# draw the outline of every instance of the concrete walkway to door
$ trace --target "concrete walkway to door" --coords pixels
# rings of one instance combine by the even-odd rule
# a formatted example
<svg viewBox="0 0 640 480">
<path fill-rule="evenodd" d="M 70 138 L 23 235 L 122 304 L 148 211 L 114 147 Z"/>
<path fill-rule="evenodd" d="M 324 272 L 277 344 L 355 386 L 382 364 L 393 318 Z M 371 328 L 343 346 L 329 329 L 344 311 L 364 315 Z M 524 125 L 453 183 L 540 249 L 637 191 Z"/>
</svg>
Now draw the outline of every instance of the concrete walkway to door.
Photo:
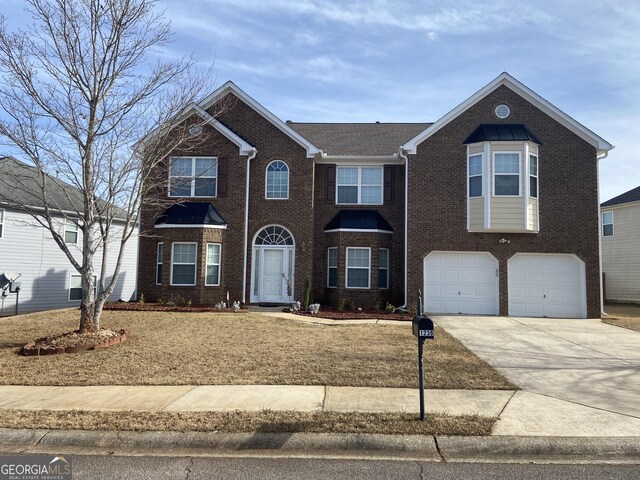
<svg viewBox="0 0 640 480">
<path fill-rule="evenodd" d="M 566 426 L 568 415 L 572 415 L 576 425 L 610 414 L 627 417 L 633 422 L 640 418 L 640 333 L 601 323 L 599 319 L 558 319 L 536 318 L 431 316 L 434 321 L 458 339 L 477 355 L 494 367 L 523 389 L 514 396 L 501 415 L 493 434 L 499 434 L 502 429 L 513 435 L 528 434 L 541 428 L 553 428 L 555 419 Z M 567 401 L 575 405 L 570 411 L 566 409 Z"/>
</svg>

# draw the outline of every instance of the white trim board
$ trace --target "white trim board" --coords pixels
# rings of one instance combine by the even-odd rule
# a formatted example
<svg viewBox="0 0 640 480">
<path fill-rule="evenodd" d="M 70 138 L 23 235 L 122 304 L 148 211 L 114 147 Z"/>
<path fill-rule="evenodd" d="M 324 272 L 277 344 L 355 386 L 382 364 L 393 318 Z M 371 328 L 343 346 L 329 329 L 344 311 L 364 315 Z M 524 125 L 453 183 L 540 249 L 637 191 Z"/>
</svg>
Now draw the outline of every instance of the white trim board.
<svg viewBox="0 0 640 480">
<path fill-rule="evenodd" d="M 461 114 L 484 98 L 499 87 L 504 85 L 554 119 L 597 149 L 599 155 L 613 149 L 614 146 L 559 109 L 530 89 L 505 71 L 492 81 L 420 133 L 403 145 L 403 149 L 410 154 L 416 154 L 418 145 L 452 121 Z"/>
</svg>

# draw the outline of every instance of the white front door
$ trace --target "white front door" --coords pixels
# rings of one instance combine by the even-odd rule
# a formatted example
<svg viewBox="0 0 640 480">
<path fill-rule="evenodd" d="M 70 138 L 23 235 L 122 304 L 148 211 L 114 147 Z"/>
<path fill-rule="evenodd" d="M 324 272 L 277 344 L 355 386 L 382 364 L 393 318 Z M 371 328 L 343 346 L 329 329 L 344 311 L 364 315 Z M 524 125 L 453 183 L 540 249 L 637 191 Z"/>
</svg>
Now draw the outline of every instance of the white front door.
<svg viewBox="0 0 640 480">
<path fill-rule="evenodd" d="M 498 260 L 488 253 L 478 252 L 433 252 L 424 258 L 424 308 L 426 312 L 435 313 L 472 314 L 498 315 Z"/>
<path fill-rule="evenodd" d="M 262 267 L 260 270 L 262 273 L 261 279 L 260 302 L 281 302 L 285 301 L 286 282 L 283 275 L 286 271 L 285 266 L 285 249 L 279 248 L 264 248 L 262 251 Z"/>
</svg>

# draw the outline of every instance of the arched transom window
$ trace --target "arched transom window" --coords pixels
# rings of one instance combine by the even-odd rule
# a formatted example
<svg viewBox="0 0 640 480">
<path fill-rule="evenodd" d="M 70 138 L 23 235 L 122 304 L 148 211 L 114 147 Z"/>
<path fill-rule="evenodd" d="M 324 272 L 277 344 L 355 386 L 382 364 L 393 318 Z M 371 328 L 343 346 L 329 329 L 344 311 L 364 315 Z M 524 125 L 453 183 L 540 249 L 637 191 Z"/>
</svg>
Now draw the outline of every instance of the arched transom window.
<svg viewBox="0 0 640 480">
<path fill-rule="evenodd" d="M 255 242 L 255 246 L 264 245 L 293 245 L 293 239 L 290 233 L 284 228 L 277 226 L 267 226 L 257 236 Z"/>
<path fill-rule="evenodd" d="M 289 170 L 287 164 L 280 160 L 274 160 L 267 166 L 266 175 L 266 199 L 288 199 L 289 195 Z"/>
</svg>

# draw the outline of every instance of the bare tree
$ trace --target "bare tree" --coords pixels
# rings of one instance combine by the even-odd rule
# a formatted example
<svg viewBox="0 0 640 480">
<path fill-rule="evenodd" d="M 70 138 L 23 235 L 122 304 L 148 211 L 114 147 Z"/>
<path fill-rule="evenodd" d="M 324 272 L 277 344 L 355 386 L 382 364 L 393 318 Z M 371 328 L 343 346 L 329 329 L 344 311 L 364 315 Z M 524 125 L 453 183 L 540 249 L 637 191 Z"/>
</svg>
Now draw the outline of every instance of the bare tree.
<svg viewBox="0 0 640 480">
<path fill-rule="evenodd" d="M 195 75 L 196 62 L 192 57 L 150 63 L 151 53 L 170 42 L 170 28 L 156 8 L 156 0 L 26 0 L 34 24 L 25 31 L 8 32 L 3 18 L 0 24 L 0 138 L 15 156 L 32 164 L 38 175 L 35 182 L 15 174 L 9 183 L 39 200 L 39 207 L 15 205 L 31 215 L 35 222 L 46 228 L 82 278 L 82 295 L 79 330 L 84 333 L 99 330 L 103 305 L 115 287 L 121 267 L 125 245 L 135 230 L 140 205 L 143 198 L 155 198 L 148 191 L 158 188 L 157 166 L 166 164 L 168 153 L 194 141 L 188 134 L 190 120 L 181 117 L 184 108 L 201 95 L 209 80 L 209 71 Z M 83 235 L 81 260 L 76 258 L 65 241 L 55 220 L 62 215 L 77 223 Z M 107 285 L 107 254 L 114 243 L 120 246 L 115 268 Z M 103 253 L 98 288 L 95 294 L 94 262 L 99 252 Z M 11 205 L 12 196 L 0 186 L 0 200 Z"/>
</svg>

